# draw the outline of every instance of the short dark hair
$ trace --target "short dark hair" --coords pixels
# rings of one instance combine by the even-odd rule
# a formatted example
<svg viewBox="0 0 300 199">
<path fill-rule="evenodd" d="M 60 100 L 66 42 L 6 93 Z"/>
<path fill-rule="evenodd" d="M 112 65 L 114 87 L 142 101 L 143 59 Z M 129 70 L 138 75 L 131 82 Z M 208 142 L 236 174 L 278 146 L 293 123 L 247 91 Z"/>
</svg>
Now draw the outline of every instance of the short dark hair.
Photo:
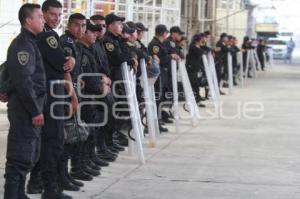
<svg viewBox="0 0 300 199">
<path fill-rule="evenodd" d="M 68 23 L 69 24 L 73 23 L 75 20 L 86 20 L 86 17 L 80 13 L 76 13 L 72 14 L 69 16 Z"/>
<path fill-rule="evenodd" d="M 39 9 L 41 8 L 39 4 L 25 3 L 27 4 L 23 4 L 20 9 L 18 14 L 18 18 L 22 26 L 23 25 L 24 25 L 26 21 L 26 19 L 32 16 L 32 13 L 34 9 Z"/>
<path fill-rule="evenodd" d="M 62 5 L 59 1 L 55 0 L 47 0 L 43 3 L 42 7 L 42 11 L 45 12 L 50 8 L 48 7 L 61 8 L 62 8 Z"/>
<path fill-rule="evenodd" d="M 94 21 L 99 20 L 105 20 L 105 17 L 101 15 L 94 15 L 90 17 L 90 20 Z"/>
</svg>

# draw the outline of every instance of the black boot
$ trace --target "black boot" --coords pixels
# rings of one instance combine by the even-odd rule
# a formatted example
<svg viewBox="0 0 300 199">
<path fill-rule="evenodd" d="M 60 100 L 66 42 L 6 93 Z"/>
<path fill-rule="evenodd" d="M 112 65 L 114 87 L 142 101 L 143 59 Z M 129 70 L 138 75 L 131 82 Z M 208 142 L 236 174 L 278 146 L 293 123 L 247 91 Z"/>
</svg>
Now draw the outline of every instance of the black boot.
<svg viewBox="0 0 300 199">
<path fill-rule="evenodd" d="M 166 132 L 164 133 L 168 132 L 168 129 L 164 127 L 160 124 L 159 127 L 159 129 L 161 133 Z"/>
<path fill-rule="evenodd" d="M 68 156 L 64 156 L 59 164 L 58 181 L 58 182 L 60 189 L 70 191 L 79 191 L 80 189 L 79 187 L 73 184 L 67 176 L 68 170 Z M 66 146 L 65 149 L 67 148 Z"/>
<path fill-rule="evenodd" d="M 42 180 L 41 175 L 40 166 L 40 162 L 37 162 L 32 170 L 30 174 L 30 178 L 27 185 L 27 194 L 41 194 L 43 190 Z"/>
<path fill-rule="evenodd" d="M 113 143 L 113 145 L 109 146 L 109 148 L 112 152 L 113 150 L 110 149 L 116 149 L 118 151 L 125 151 L 125 148 L 120 145 L 116 143 Z"/>
<path fill-rule="evenodd" d="M 71 146 L 70 154 L 71 158 L 71 166 L 75 158 L 75 162 L 76 162 L 76 158 L 79 159 L 78 157 L 80 154 L 80 149 L 81 143 L 76 143 Z M 84 185 L 85 184 L 81 182 L 76 180 L 71 177 L 68 171 L 68 170 L 67 168 L 66 175 L 67 177 L 71 183 L 79 187 L 83 187 Z"/>
<path fill-rule="evenodd" d="M 71 174 L 68 174 L 67 178 L 68 176 L 68 178 L 72 183 L 73 184 L 79 187 L 83 187 L 84 185 L 85 184 L 81 182 L 74 179 L 69 175 Z"/>
<path fill-rule="evenodd" d="M 105 148 L 98 150 L 97 154 L 98 158 L 102 159 L 109 162 L 113 162 L 115 161 L 117 157 L 116 155 L 112 153 L 108 150 Z"/>
<path fill-rule="evenodd" d="M 165 123 L 173 123 L 173 119 L 172 121 L 171 118 L 169 114 L 165 111 L 162 111 L 161 115 L 162 113 L 162 117 L 161 120 Z"/>
<path fill-rule="evenodd" d="M 52 190 L 54 189 L 45 189 L 45 190 L 42 194 L 41 199 L 72 199 L 74 198 L 70 196 L 61 192 L 62 191 L 58 191 L 57 189 Z"/>
<path fill-rule="evenodd" d="M 89 145 L 89 149 L 88 155 L 89 153 L 89 158 L 92 162 L 93 163 L 101 167 L 105 167 L 109 166 L 109 163 L 105 161 L 104 160 L 99 158 L 96 153 L 96 146 L 97 144 L 97 148 L 101 148 L 105 146 L 105 139 L 104 135 L 97 135 L 96 138 L 98 140 L 91 140 Z M 89 166 L 92 168 L 94 167 Z"/>
<path fill-rule="evenodd" d="M 205 88 L 205 100 L 209 100 L 209 89 L 207 88 Z"/>
<path fill-rule="evenodd" d="M 76 171 L 71 171 L 70 176 L 75 179 L 77 180 L 84 181 L 92 181 L 93 179 L 94 178 L 90 175 L 86 173 L 81 169 Z"/>
<path fill-rule="evenodd" d="M 100 171 L 92 169 L 93 168 L 90 168 L 88 164 L 90 160 L 89 157 L 90 159 L 90 153 L 92 149 L 93 145 L 93 139 L 94 138 L 90 137 L 85 144 L 84 148 L 84 152 L 81 160 L 81 169 L 88 174 L 94 176 L 98 176 L 100 175 Z"/>
<path fill-rule="evenodd" d="M 33 180 L 30 180 L 27 185 L 27 194 L 41 194 L 43 190 L 43 187 L 41 181 L 37 180 L 36 182 L 33 182 Z"/>
<path fill-rule="evenodd" d="M 93 155 L 90 159 L 92 162 L 100 167 L 108 167 L 109 165 L 110 164 L 106 161 L 102 159 L 100 159 L 96 154 L 94 157 Z"/>
<path fill-rule="evenodd" d="M 96 170 L 100 171 L 101 169 L 101 167 L 96 164 L 90 159 L 89 160 L 87 163 L 89 167 L 95 170 Z"/>
<path fill-rule="evenodd" d="M 118 131 L 117 130 L 114 134 L 114 139 L 115 139 L 114 143 L 117 143 L 121 145 L 121 146 L 128 147 L 128 137 L 122 133 Z"/>
<path fill-rule="evenodd" d="M 84 144 L 86 143 L 80 143 L 78 147 L 78 155 L 75 156 L 75 155 L 71 157 L 71 166 L 72 166 L 70 174 L 71 177 L 77 180 L 85 181 L 89 181 L 93 180 L 93 177 L 82 170 L 82 159 L 84 155 Z"/>
</svg>

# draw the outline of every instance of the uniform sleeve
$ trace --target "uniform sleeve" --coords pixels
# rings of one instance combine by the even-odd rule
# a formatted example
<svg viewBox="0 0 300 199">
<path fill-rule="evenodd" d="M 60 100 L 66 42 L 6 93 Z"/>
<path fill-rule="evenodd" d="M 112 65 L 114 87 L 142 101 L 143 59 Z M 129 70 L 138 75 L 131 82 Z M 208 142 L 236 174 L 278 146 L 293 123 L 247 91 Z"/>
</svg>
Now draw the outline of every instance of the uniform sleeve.
<svg viewBox="0 0 300 199">
<path fill-rule="evenodd" d="M 104 42 L 104 47 L 107 54 L 108 59 L 109 63 L 112 67 L 121 67 L 121 64 L 126 61 L 127 61 L 126 58 L 128 56 L 124 56 L 120 47 L 113 42 L 108 40 L 107 40 L 105 41 Z"/>
<path fill-rule="evenodd" d="M 26 43 L 21 45 L 16 46 L 8 51 L 7 61 L 8 65 L 8 72 L 10 76 L 13 85 L 18 98 L 32 117 L 34 117 L 42 113 L 42 111 L 39 107 L 37 103 L 37 97 L 34 89 L 33 88 L 34 84 L 30 76 L 34 73 L 36 65 L 35 51 L 34 51 L 33 47 Z"/>
<path fill-rule="evenodd" d="M 163 44 L 168 51 L 168 54 L 178 54 L 176 55 L 180 56 L 178 49 L 178 47 L 174 41 L 168 40 L 163 43 Z"/>
<path fill-rule="evenodd" d="M 65 41 L 61 41 L 61 44 L 64 51 L 64 55 L 67 56 L 71 56 L 75 58 L 76 58 L 76 54 L 73 44 Z"/>
<path fill-rule="evenodd" d="M 171 56 L 166 52 L 167 53 L 163 53 L 164 49 L 161 48 L 161 46 L 154 44 L 150 44 L 148 48 L 151 55 L 154 56 L 152 55 L 157 55 L 159 57 L 160 61 L 160 65 L 163 65 L 164 66 L 170 63 L 171 59 Z"/>
<path fill-rule="evenodd" d="M 64 63 L 67 61 L 65 57 L 65 53 L 60 44 L 60 40 L 54 35 L 46 32 L 44 32 L 38 35 L 38 43 L 39 49 L 43 57 L 45 63 L 46 61 L 51 67 L 57 71 L 64 73 L 65 72 L 63 68 Z"/>
</svg>

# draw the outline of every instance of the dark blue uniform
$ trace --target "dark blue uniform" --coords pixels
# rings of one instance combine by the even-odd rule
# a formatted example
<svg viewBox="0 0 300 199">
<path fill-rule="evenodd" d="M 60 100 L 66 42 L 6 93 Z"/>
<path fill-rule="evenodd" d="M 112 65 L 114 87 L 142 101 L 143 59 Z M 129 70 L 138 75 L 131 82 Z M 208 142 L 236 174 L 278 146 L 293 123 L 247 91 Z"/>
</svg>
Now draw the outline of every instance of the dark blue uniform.
<svg viewBox="0 0 300 199">
<path fill-rule="evenodd" d="M 151 56 L 156 55 L 159 57 L 160 61 L 160 72 L 161 70 L 159 81 L 155 84 L 156 92 L 160 92 L 160 101 L 165 100 L 166 98 L 166 92 L 171 90 L 169 82 L 172 81 L 171 78 L 170 74 L 171 70 L 170 65 L 171 67 L 171 56 L 168 51 L 168 48 L 156 37 L 154 37 L 148 46 L 148 50 Z"/>
<path fill-rule="evenodd" d="M 54 116 L 59 117 L 64 117 L 64 104 L 57 104 L 53 106 L 54 103 L 60 103 L 64 102 L 64 98 L 58 98 L 52 94 L 63 96 L 65 94 L 64 85 L 58 83 L 65 78 L 64 77 L 65 72 L 63 66 L 66 61 L 65 54 L 60 42 L 58 34 L 46 24 L 43 32 L 38 35 L 38 46 L 42 55 L 45 67 L 47 82 L 47 101 L 44 112 L 45 120 L 45 125 L 43 129 L 41 151 L 41 157 L 40 161 L 42 178 L 45 191 L 50 191 L 57 190 L 57 186 L 58 164 L 60 159 L 63 154 L 64 138 L 64 120 L 62 119 L 54 118 Z M 51 93 L 51 86 L 52 88 L 53 93 Z"/>
<path fill-rule="evenodd" d="M 133 63 L 132 62 L 132 55 L 127 45 L 125 45 L 126 41 L 108 31 L 105 35 L 103 39 L 103 45 L 105 49 L 107 56 L 109 65 L 111 69 L 111 76 L 112 82 L 123 80 L 122 72 L 121 67 L 122 63 L 126 62 L 130 67 Z M 125 95 L 125 88 L 123 84 L 118 83 L 115 87 L 112 87 L 115 89 L 114 93 L 116 93 L 120 95 Z M 126 99 L 122 98 L 115 98 L 117 102 L 126 103 Z M 118 104 L 118 107 L 123 108 L 127 108 L 126 105 L 122 104 L 122 105 Z M 124 114 L 124 112 L 121 113 Z"/>
<path fill-rule="evenodd" d="M 108 108 L 106 117 L 108 118 L 107 124 L 105 126 L 98 129 L 97 140 L 98 149 L 106 148 L 104 147 L 106 146 L 110 147 L 114 144 L 113 141 L 113 134 L 115 130 L 114 125 L 115 127 L 115 121 L 113 115 L 113 105 L 115 101 L 114 97 L 112 93 L 109 93 L 105 98 L 101 99 L 100 100 L 106 103 Z M 111 70 L 109 64 L 107 55 L 103 43 L 103 39 L 97 39 L 95 44 L 90 47 L 90 51 L 92 52 L 95 57 L 97 64 L 98 72 L 103 74 L 110 78 L 111 78 Z M 98 110 L 100 114 L 104 112 L 101 108 L 100 110 Z"/>
<path fill-rule="evenodd" d="M 74 58 L 75 58 L 76 63 L 74 68 L 71 73 L 72 78 L 74 86 L 77 87 L 77 83 L 78 77 L 81 73 L 80 61 L 81 59 L 81 54 L 80 50 L 77 45 L 76 39 L 69 31 L 65 31 L 65 35 L 64 33 L 60 38 L 61 45 L 64 51 L 66 56 L 70 56 Z"/>
<path fill-rule="evenodd" d="M 36 43 L 36 36 L 23 28 L 21 32 L 12 43 L 8 50 L 7 62 L 9 75 L 12 81 L 12 86 L 13 90 L 9 93 L 8 105 L 8 117 L 10 124 L 7 146 L 7 158 L 5 174 L 6 181 L 5 188 L 5 199 L 17 199 L 25 196 L 24 190 L 26 175 L 33 167 L 38 160 L 40 152 L 40 143 L 41 127 L 34 127 L 32 123 L 32 118 L 41 114 L 45 103 L 46 89 L 46 80 L 44 67 L 41 55 Z"/>
<path fill-rule="evenodd" d="M 189 77 L 189 78 L 193 92 L 194 92 L 195 98 L 197 102 L 200 102 L 200 93 L 199 95 L 200 89 L 199 91 L 200 83 L 199 79 L 200 77 L 198 74 L 202 73 L 203 75 L 205 71 L 204 72 L 203 65 L 202 56 L 205 52 L 200 46 L 196 46 L 195 42 L 190 44 L 189 49 L 186 59 L 186 66 Z"/>
<path fill-rule="evenodd" d="M 230 50 L 226 44 L 220 40 L 219 42 L 218 40 L 216 47 L 219 47 L 221 49 L 220 51 L 216 53 L 216 71 L 219 84 L 221 81 L 221 79 L 227 79 L 228 71 L 228 52 L 231 52 L 228 50 Z"/>
<path fill-rule="evenodd" d="M 99 72 L 104 74 L 108 77 L 111 77 L 111 70 L 109 64 L 108 59 L 103 43 L 103 39 L 97 39 L 95 43 L 90 48 L 95 56 L 96 62 L 97 62 L 98 70 Z"/>
<path fill-rule="evenodd" d="M 111 69 L 111 77 L 112 81 L 123 80 L 122 76 L 121 67 L 122 63 L 126 62 L 130 65 L 132 64 L 130 58 L 131 58 L 128 49 L 124 44 L 124 41 L 118 36 L 116 36 L 110 32 L 107 32 L 104 37 L 103 40 L 103 44 L 106 51 L 107 56 L 109 65 Z"/>
</svg>

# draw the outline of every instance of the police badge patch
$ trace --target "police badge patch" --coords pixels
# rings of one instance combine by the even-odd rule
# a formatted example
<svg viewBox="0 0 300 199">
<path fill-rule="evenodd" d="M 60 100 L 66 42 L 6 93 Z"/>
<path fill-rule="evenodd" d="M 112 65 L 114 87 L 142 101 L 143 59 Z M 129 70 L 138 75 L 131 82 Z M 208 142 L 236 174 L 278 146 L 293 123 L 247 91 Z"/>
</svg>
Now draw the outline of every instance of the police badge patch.
<svg viewBox="0 0 300 199">
<path fill-rule="evenodd" d="M 172 48 L 175 48 L 176 46 L 176 44 L 172 41 L 170 41 L 170 44 Z"/>
<path fill-rule="evenodd" d="M 157 46 L 153 46 L 153 50 L 152 48 L 154 54 L 157 54 L 159 51 L 159 47 Z"/>
<path fill-rule="evenodd" d="M 51 36 L 46 39 L 46 40 L 49 46 L 52 48 L 56 49 L 58 47 L 58 43 L 55 37 L 53 36 Z"/>
<path fill-rule="evenodd" d="M 28 63 L 29 59 L 29 55 L 30 56 L 28 52 L 22 51 L 21 51 L 17 53 L 18 60 L 20 64 L 24 66 Z"/>
<path fill-rule="evenodd" d="M 114 50 L 114 45 L 111 43 L 106 43 L 105 46 L 108 51 L 111 52 Z"/>
</svg>

